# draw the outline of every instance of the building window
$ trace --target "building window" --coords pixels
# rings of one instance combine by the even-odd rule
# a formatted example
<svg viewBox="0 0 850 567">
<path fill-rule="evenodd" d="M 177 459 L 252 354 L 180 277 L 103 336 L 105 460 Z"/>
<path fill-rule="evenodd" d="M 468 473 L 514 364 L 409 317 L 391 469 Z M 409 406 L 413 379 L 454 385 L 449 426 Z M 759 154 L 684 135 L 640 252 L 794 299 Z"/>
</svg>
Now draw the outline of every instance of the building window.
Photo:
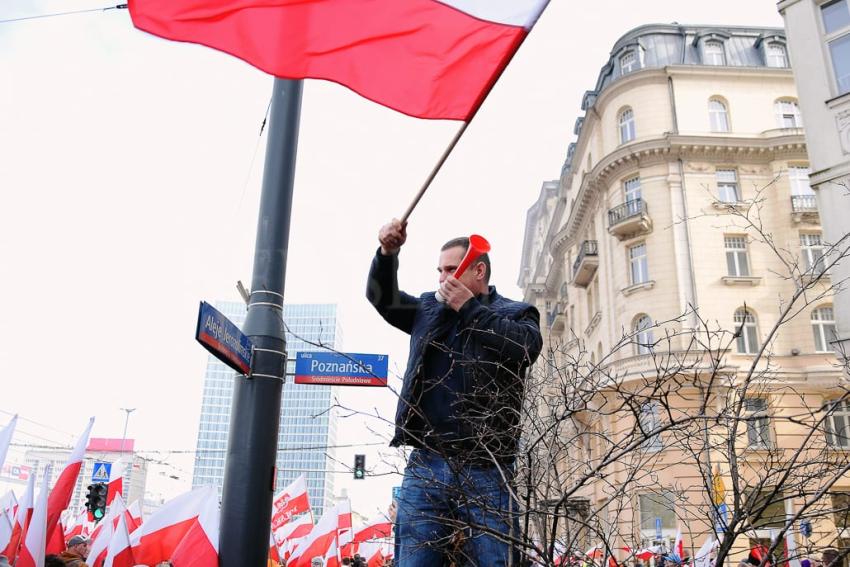
<svg viewBox="0 0 850 567">
<path fill-rule="evenodd" d="M 738 190 L 737 172 L 733 169 L 718 169 L 716 172 L 716 180 L 718 188 L 718 200 L 724 203 L 736 203 L 740 201 L 740 196 Z"/>
<path fill-rule="evenodd" d="M 724 47 L 721 41 L 707 41 L 704 45 L 704 63 L 707 65 L 721 66 L 726 64 L 725 61 Z"/>
<path fill-rule="evenodd" d="M 824 423 L 826 432 L 827 443 L 833 447 L 850 448 L 850 401 L 846 400 L 831 402 L 827 407 L 830 414 Z"/>
<path fill-rule="evenodd" d="M 709 102 L 709 108 L 710 126 L 712 132 L 723 133 L 730 131 L 729 124 L 727 107 L 720 99 L 711 99 Z"/>
<path fill-rule="evenodd" d="M 788 170 L 789 181 L 792 195 L 814 195 L 814 192 L 811 188 L 809 178 L 811 168 L 799 166 L 791 166 Z"/>
<path fill-rule="evenodd" d="M 775 102 L 775 110 L 778 128 L 798 128 L 802 127 L 802 120 L 797 102 L 792 100 L 779 100 Z"/>
<path fill-rule="evenodd" d="M 820 233 L 804 233 L 800 235 L 801 250 L 804 270 L 814 276 L 818 276 L 824 273 L 825 269 L 824 248 Z"/>
<path fill-rule="evenodd" d="M 641 430 L 640 435 L 646 436 L 646 440 L 642 446 L 645 450 L 658 451 L 662 449 L 660 434 L 656 434 L 650 435 L 650 433 L 658 429 L 661 425 L 658 402 L 647 402 L 642 405 L 640 411 L 640 426 Z"/>
<path fill-rule="evenodd" d="M 640 179 L 638 176 L 625 181 L 623 185 L 625 201 L 627 205 L 627 214 L 630 216 L 640 212 L 640 200 L 642 196 Z"/>
<path fill-rule="evenodd" d="M 759 343 L 757 335 L 757 324 L 754 315 L 742 308 L 736 311 L 734 317 L 737 339 L 737 351 L 741 354 L 757 354 L 759 347 Z"/>
<path fill-rule="evenodd" d="M 767 400 L 759 397 L 744 399 L 743 409 L 747 423 L 747 430 L 748 446 L 752 448 L 765 448 L 770 446 L 770 425 L 768 413 Z"/>
<path fill-rule="evenodd" d="M 847 0 L 833 0 L 822 5 L 821 9 L 824 25 L 825 33 L 832 34 L 845 28 L 850 27 L 850 11 Z"/>
<path fill-rule="evenodd" d="M 745 236 L 724 236 L 727 270 L 727 275 L 735 277 L 747 277 L 751 275 L 748 258 L 747 239 Z"/>
<path fill-rule="evenodd" d="M 622 144 L 632 141 L 636 138 L 636 132 L 634 114 L 632 108 L 625 108 L 619 115 L 618 122 L 619 126 L 620 142 Z"/>
<path fill-rule="evenodd" d="M 784 495 L 773 487 L 765 487 L 760 491 L 750 490 L 745 499 L 743 511 L 747 516 L 748 527 L 754 530 L 759 529 L 784 528 L 786 520 L 785 499 Z M 763 545 L 767 548 L 771 547 L 771 539 L 762 540 L 751 538 L 750 541 Z M 776 565 L 775 560 L 770 563 Z"/>
<path fill-rule="evenodd" d="M 628 248 L 631 284 L 636 285 L 649 281 L 648 270 L 647 252 L 645 243 L 641 243 Z"/>
<path fill-rule="evenodd" d="M 621 74 L 625 75 L 634 71 L 639 68 L 639 63 L 637 55 L 635 51 L 628 51 L 620 57 Z"/>
<path fill-rule="evenodd" d="M 827 42 L 829 48 L 835 79 L 839 94 L 850 92 L 850 33 L 850 11 L 847 0 L 833 0 L 822 5 L 821 10 Z"/>
<path fill-rule="evenodd" d="M 833 519 L 837 530 L 841 533 L 848 528 L 850 528 L 850 493 L 846 492 L 836 492 L 831 495 L 833 514 Z M 838 546 L 846 551 L 846 543 Z M 843 538 L 838 541 L 841 542 Z"/>
<path fill-rule="evenodd" d="M 652 321 L 648 315 L 645 314 L 637 316 L 634 327 L 636 343 L 636 351 L 638 355 L 650 354 L 654 344 L 654 339 L 652 327 L 653 325 Z"/>
<path fill-rule="evenodd" d="M 836 339 L 836 327 L 834 317 L 834 312 L 831 306 L 816 308 L 812 311 L 811 320 L 813 330 L 816 352 L 833 352 L 834 348 L 830 343 Z"/>
<path fill-rule="evenodd" d="M 788 61 L 786 49 L 781 43 L 770 43 L 767 47 L 767 67 L 784 68 L 788 67 Z"/>
<path fill-rule="evenodd" d="M 640 513 L 640 526 L 643 538 L 654 538 L 656 529 L 656 518 L 661 518 L 662 530 L 675 530 L 678 523 L 675 511 L 675 494 L 671 491 L 662 491 L 658 492 L 638 494 L 638 502 Z"/>
</svg>

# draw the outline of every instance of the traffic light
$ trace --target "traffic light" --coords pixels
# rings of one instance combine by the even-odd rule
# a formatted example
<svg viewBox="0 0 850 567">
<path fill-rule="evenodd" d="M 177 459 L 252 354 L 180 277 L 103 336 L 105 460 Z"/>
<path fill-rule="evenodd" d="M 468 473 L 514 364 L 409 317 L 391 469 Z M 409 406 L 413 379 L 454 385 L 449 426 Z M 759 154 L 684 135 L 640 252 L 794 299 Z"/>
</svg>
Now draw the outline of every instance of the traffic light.
<svg viewBox="0 0 850 567">
<path fill-rule="evenodd" d="M 365 478 L 365 455 L 361 454 L 356 454 L 354 461 L 354 470 L 353 468 L 354 479 L 361 480 Z"/>
<path fill-rule="evenodd" d="M 104 518 L 106 512 L 108 487 L 103 483 L 95 483 L 87 487 L 88 490 L 86 498 L 86 508 L 89 512 L 94 520 L 98 521 Z"/>
</svg>

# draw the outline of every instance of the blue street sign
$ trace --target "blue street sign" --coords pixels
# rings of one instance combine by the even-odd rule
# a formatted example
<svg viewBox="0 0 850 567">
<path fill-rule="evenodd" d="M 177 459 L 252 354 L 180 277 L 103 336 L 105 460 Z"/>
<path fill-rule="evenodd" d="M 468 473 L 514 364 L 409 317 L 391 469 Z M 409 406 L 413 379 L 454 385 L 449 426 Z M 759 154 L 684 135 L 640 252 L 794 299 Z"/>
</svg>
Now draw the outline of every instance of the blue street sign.
<svg viewBox="0 0 850 567">
<path fill-rule="evenodd" d="M 196 340 L 221 361 L 242 374 L 249 374 L 253 346 L 249 338 L 245 335 L 224 315 L 206 302 L 201 302 L 196 330 Z"/>
<path fill-rule="evenodd" d="M 95 462 L 93 467 L 91 479 L 92 483 L 109 483 L 110 478 L 112 463 L 106 462 Z"/>
<path fill-rule="evenodd" d="M 803 519 L 800 523 L 800 531 L 803 536 L 809 538 L 812 534 L 812 525 L 810 519 Z"/>
<path fill-rule="evenodd" d="M 295 384 L 315 384 L 361 386 L 386 386 L 388 373 L 388 355 L 374 354 L 321 352 L 299 352 L 296 357 L 295 378 Z"/>
<path fill-rule="evenodd" d="M 662 519 L 657 517 L 655 519 L 655 523 L 656 539 L 659 540 L 662 538 Z"/>
<path fill-rule="evenodd" d="M 392 496 L 393 500 L 398 500 L 401 494 L 401 486 L 394 486 L 392 489 Z"/>
</svg>

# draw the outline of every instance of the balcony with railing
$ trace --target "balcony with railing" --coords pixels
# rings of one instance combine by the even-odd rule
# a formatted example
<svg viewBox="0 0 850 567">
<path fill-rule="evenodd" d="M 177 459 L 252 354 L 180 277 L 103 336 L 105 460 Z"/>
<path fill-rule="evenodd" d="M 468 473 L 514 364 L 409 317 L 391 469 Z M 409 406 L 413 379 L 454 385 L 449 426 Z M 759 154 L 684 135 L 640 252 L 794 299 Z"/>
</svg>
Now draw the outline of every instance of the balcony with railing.
<svg viewBox="0 0 850 567">
<path fill-rule="evenodd" d="M 819 214 L 815 195 L 791 195 L 792 213 L 792 217 L 795 222 L 819 223 Z"/>
<path fill-rule="evenodd" d="M 558 301 L 553 304 L 551 309 L 547 313 L 547 325 L 551 332 L 559 332 L 563 330 L 565 326 L 565 303 Z"/>
<path fill-rule="evenodd" d="M 580 247 L 579 254 L 574 263 L 573 268 L 573 282 L 576 286 L 585 287 L 590 283 L 598 268 L 599 263 L 598 252 L 598 244 L 596 240 L 587 240 L 582 242 Z"/>
<path fill-rule="evenodd" d="M 652 227 L 652 223 L 648 213 L 648 208 L 646 203 L 641 197 L 628 201 L 611 209 L 608 211 L 609 233 L 622 240 L 646 233 L 650 231 Z"/>
</svg>

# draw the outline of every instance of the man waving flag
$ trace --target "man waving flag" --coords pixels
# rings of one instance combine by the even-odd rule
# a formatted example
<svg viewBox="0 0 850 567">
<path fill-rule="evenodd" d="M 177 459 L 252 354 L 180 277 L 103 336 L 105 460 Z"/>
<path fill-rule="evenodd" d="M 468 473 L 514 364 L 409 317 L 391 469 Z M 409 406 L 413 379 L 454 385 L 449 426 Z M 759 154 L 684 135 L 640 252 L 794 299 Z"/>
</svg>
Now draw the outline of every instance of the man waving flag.
<svg viewBox="0 0 850 567">
<path fill-rule="evenodd" d="M 129 7 L 135 27 L 168 39 L 202 44 L 232 54 L 277 77 L 292 79 L 317 78 L 341 83 L 367 98 L 413 117 L 469 121 L 550 0 L 129 0 Z"/>
</svg>

